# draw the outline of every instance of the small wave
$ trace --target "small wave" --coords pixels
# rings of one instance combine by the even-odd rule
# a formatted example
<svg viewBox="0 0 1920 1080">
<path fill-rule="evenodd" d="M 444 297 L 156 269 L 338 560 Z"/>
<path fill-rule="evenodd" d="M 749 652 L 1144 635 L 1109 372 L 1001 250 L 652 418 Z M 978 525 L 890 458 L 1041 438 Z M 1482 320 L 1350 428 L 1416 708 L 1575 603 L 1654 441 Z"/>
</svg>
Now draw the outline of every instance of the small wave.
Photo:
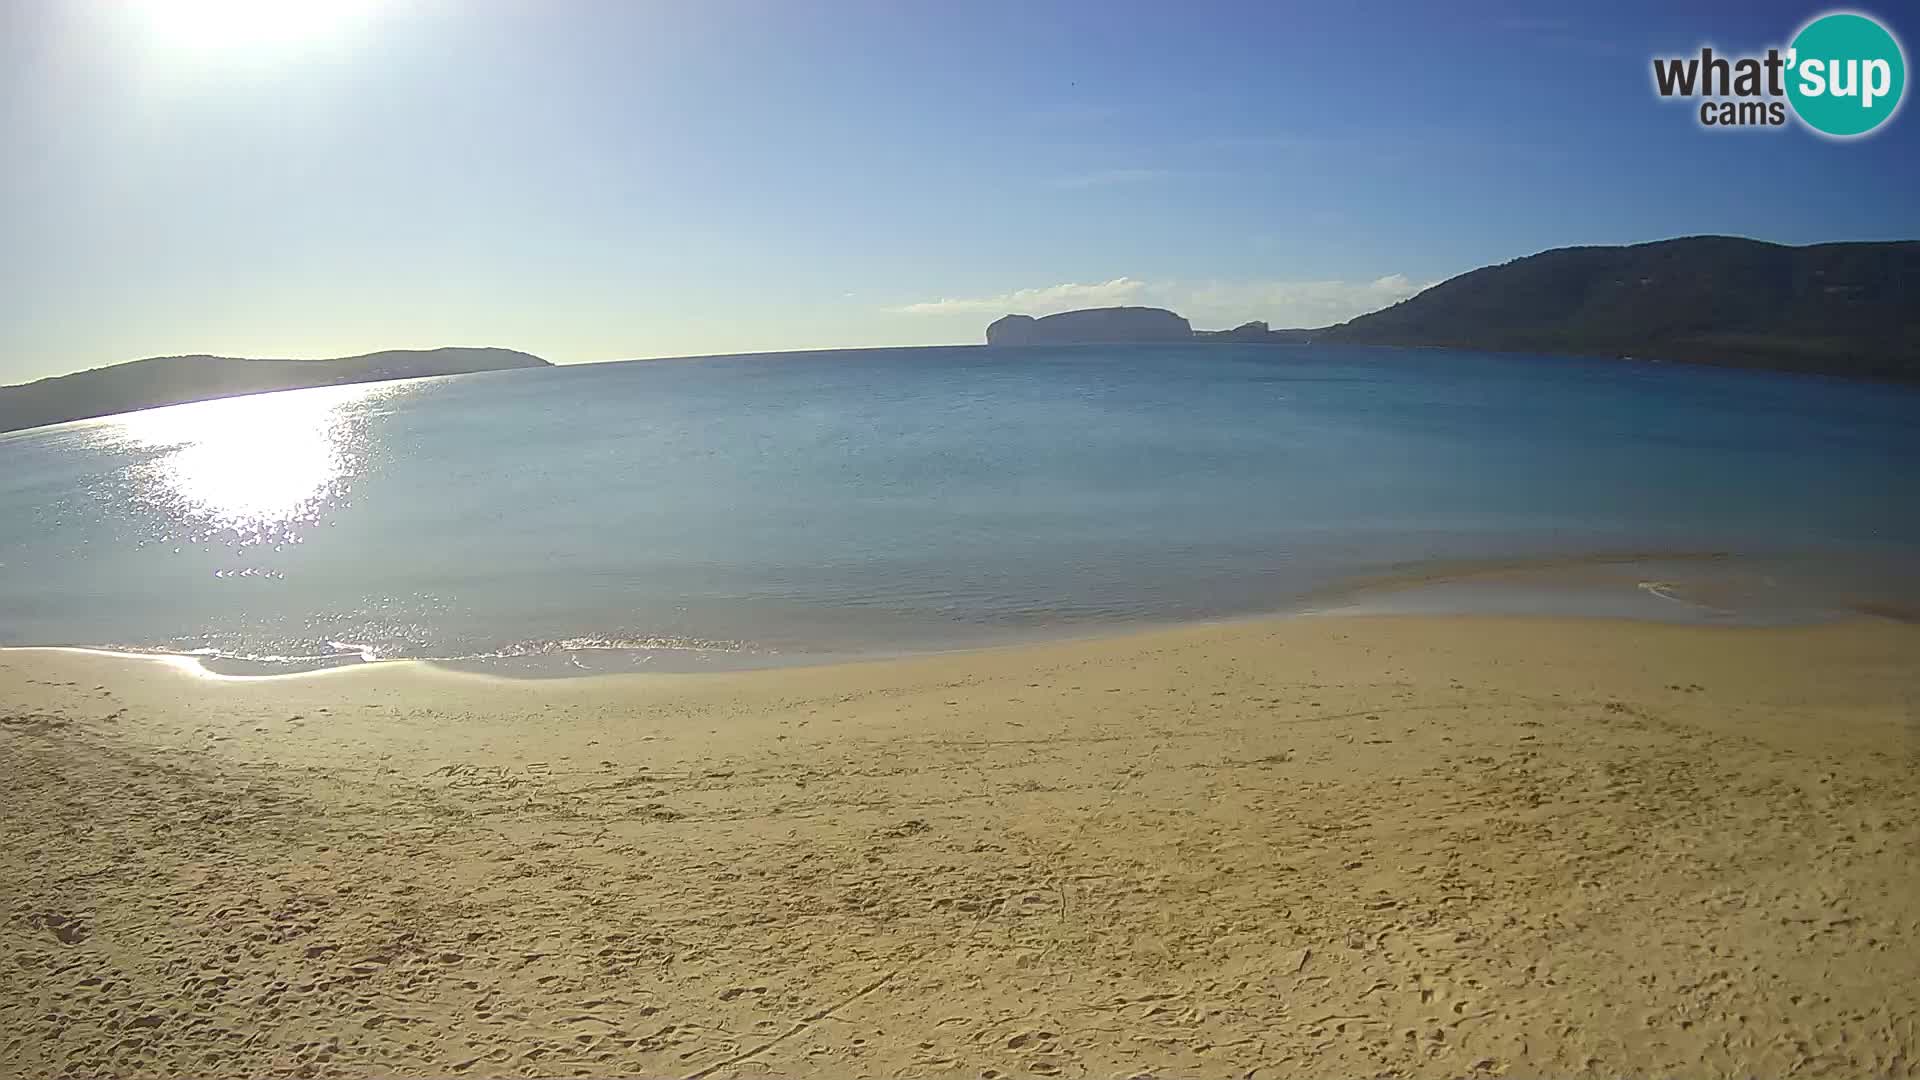
<svg viewBox="0 0 1920 1080">
<path fill-rule="evenodd" d="M 1720 616 L 1728 616 L 1736 613 L 1727 609 L 1676 595 L 1673 590 L 1682 587 L 1676 583 L 1657 581 L 1640 581 L 1637 587 L 1653 596 L 1677 604 L 1710 612 Z"/>
<path fill-rule="evenodd" d="M 1718 564 L 1733 561 L 1738 556 L 1726 550 L 1641 550 L 1599 551 L 1472 559 L 1414 560 L 1389 564 L 1374 572 L 1351 576 L 1304 592 L 1298 603 L 1309 607 L 1352 600 L 1364 595 L 1395 592 L 1516 575 L 1539 575 L 1595 568 L 1625 567 L 1654 563 Z"/>
<path fill-rule="evenodd" d="M 550 660 L 585 673 L 592 669 L 577 658 L 578 654 L 627 655 L 645 660 L 662 655 L 725 658 L 734 665 L 751 656 L 771 662 L 778 650 L 756 648 L 743 641 L 660 635 L 632 637 L 593 635 L 551 640 L 530 640 L 471 652 L 385 651 L 367 643 L 327 640 L 328 652 L 248 650 L 205 646 L 193 648 L 111 644 L 97 647 L 98 651 L 138 656 L 171 657 L 194 661 L 204 670 L 215 675 L 260 677 L 297 674 L 378 663 L 409 662 L 429 663 L 460 670 L 500 670 L 516 661 Z M 536 665 L 544 672 L 554 664 Z"/>
<path fill-rule="evenodd" d="M 695 652 L 739 653 L 770 650 L 756 650 L 743 641 L 671 636 L 622 637 L 584 636 L 555 640 L 531 640 L 466 656 L 431 658 L 442 660 L 480 660 L 539 656 L 578 651 L 604 651 L 647 652 L 664 650 Z"/>
</svg>

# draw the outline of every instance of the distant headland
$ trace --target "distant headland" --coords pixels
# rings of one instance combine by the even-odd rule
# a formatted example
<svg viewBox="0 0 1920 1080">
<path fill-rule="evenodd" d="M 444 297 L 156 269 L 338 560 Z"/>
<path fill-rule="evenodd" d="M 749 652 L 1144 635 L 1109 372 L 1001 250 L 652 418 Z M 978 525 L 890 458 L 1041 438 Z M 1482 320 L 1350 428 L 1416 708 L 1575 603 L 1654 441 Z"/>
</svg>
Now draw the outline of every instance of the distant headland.
<svg viewBox="0 0 1920 1080">
<path fill-rule="evenodd" d="M 506 348 L 455 348 L 424 350 L 391 350 L 337 359 L 315 360 L 250 359 L 199 355 L 148 358 L 0 389 L 0 432 L 9 431 L 195 401 L 291 389 L 501 370 L 550 366 L 548 360 Z"/>
<path fill-rule="evenodd" d="M 1310 339 L 1316 330 L 1270 330 L 1264 321 L 1251 321 L 1231 330 L 1201 331 L 1192 329 L 1188 320 L 1174 312 L 1161 308 L 1130 306 L 1074 310 L 1038 318 L 1014 313 L 996 320 L 987 329 L 988 345 L 1038 345 L 1212 340 L 1265 343 L 1299 343 Z"/>
<path fill-rule="evenodd" d="M 1734 237 L 1701 236 L 1626 246 L 1561 248 L 1459 275 L 1383 310 L 1318 329 L 1271 330 L 1261 321 L 1222 331 L 1196 331 L 1177 313 L 1155 308 L 1105 308 L 1060 313 L 1040 318 L 1009 314 L 987 328 L 989 345 L 1194 341 L 1279 344 L 1314 342 L 1416 346 L 1653 359 L 1851 376 L 1920 380 L 1920 241 L 1838 243 L 1793 247 Z"/>
</svg>

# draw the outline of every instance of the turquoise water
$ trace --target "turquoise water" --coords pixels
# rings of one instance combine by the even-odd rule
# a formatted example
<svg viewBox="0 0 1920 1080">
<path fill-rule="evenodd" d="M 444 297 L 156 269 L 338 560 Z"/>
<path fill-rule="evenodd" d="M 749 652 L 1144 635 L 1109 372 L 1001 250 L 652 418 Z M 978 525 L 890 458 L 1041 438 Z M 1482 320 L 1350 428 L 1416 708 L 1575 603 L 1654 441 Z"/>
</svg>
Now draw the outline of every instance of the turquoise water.
<svg viewBox="0 0 1920 1080">
<path fill-rule="evenodd" d="M 1025 636 L 1274 611 L 1480 608 L 1752 619 L 1909 608 L 1920 591 L 1920 396 L 1912 388 L 1679 366 L 1382 349 L 1211 345 L 873 350 L 606 364 L 294 392 L 174 407 L 0 437 L 0 642 L 181 650 L 281 664 L 321 657 L 564 658 L 569 665 L 738 663 L 979 644 Z"/>
</svg>

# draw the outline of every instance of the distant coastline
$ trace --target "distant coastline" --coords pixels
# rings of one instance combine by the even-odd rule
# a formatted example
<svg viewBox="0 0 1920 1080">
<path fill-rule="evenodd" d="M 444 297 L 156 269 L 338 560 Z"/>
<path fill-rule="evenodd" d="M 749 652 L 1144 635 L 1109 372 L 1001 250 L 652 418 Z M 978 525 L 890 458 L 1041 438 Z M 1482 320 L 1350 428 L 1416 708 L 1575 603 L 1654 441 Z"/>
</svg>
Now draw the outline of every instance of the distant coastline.
<svg viewBox="0 0 1920 1080">
<path fill-rule="evenodd" d="M 1147 307 L 1090 308 L 1040 316 L 1009 313 L 987 327 L 987 346 L 1177 343 L 1296 345 L 1323 343 L 1688 363 L 1854 378 L 1920 382 L 1920 241 L 1833 243 L 1794 247 L 1735 237 L 1697 236 L 1626 246 L 1593 246 L 1555 249 L 1456 276 L 1388 308 L 1325 327 L 1274 329 L 1260 319 L 1222 330 L 1196 329 L 1176 311 Z M 329 360 L 250 359 L 200 355 L 149 358 L 0 388 L 0 433 L 196 401 L 308 387 L 553 366 L 534 354 L 501 348 L 442 348 L 427 350 L 391 350 Z M 757 354 L 713 353 L 648 359 L 698 359 Z M 767 353 L 865 351 L 853 345 L 842 349 L 780 350 Z"/>
<path fill-rule="evenodd" d="M 1178 313 L 1156 308 L 1089 308 L 1038 318 L 1009 314 L 987 328 L 989 345 L 1188 341 L 1272 344 L 1337 343 L 1667 361 L 1881 379 L 1920 380 L 1920 241 L 1838 243 L 1793 247 L 1734 237 L 1698 236 L 1627 246 L 1558 248 L 1454 277 L 1393 306 L 1324 328 L 1273 330 L 1259 320 L 1223 331 L 1195 331 Z"/>
<path fill-rule="evenodd" d="M 0 433 L 190 402 L 284 390 L 489 371 L 551 366 L 549 361 L 523 352 L 499 348 L 442 348 L 429 350 L 390 350 L 337 359 L 315 360 L 250 359 L 200 355 L 151 358 L 0 388 Z"/>
</svg>

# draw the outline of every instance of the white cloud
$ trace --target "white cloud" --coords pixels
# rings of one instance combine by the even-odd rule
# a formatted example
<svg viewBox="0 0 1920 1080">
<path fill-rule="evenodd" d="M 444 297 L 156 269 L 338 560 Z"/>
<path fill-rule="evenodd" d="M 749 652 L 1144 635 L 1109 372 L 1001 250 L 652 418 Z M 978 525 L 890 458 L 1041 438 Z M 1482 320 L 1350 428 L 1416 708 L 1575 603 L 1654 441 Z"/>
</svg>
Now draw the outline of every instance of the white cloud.
<svg viewBox="0 0 1920 1080">
<path fill-rule="evenodd" d="M 1201 328 L 1222 328 L 1252 319 L 1261 319 L 1276 327 L 1317 327 L 1333 324 L 1389 306 L 1416 294 L 1434 283 L 1417 283 L 1398 273 L 1366 281 L 1323 280 L 1317 281 L 1261 281 L 1215 282 L 1176 286 L 1166 290 L 1167 303 Z"/>
<path fill-rule="evenodd" d="M 1126 276 L 1094 284 L 1066 283 L 978 297 L 942 299 L 906 305 L 891 310 L 916 315 L 998 315 L 1015 313 L 1039 316 L 1079 308 L 1124 305 L 1160 306 L 1182 314 L 1200 329 L 1225 329 L 1250 320 L 1263 320 L 1276 328 L 1325 326 L 1397 303 L 1431 286 L 1396 273 L 1365 281 L 1324 280 L 1316 281 L 1253 280 L 1185 282 L 1177 281 L 1151 282 Z"/>
<path fill-rule="evenodd" d="M 1122 277 L 1105 282 L 1090 284 L 1066 283 L 974 298 L 948 298 L 911 304 L 892 309 L 903 313 L 929 315 L 970 313 L 999 315 L 1008 313 L 1045 314 L 1087 307 L 1113 306 L 1135 303 L 1138 295 L 1148 284 L 1138 279 Z"/>
</svg>

